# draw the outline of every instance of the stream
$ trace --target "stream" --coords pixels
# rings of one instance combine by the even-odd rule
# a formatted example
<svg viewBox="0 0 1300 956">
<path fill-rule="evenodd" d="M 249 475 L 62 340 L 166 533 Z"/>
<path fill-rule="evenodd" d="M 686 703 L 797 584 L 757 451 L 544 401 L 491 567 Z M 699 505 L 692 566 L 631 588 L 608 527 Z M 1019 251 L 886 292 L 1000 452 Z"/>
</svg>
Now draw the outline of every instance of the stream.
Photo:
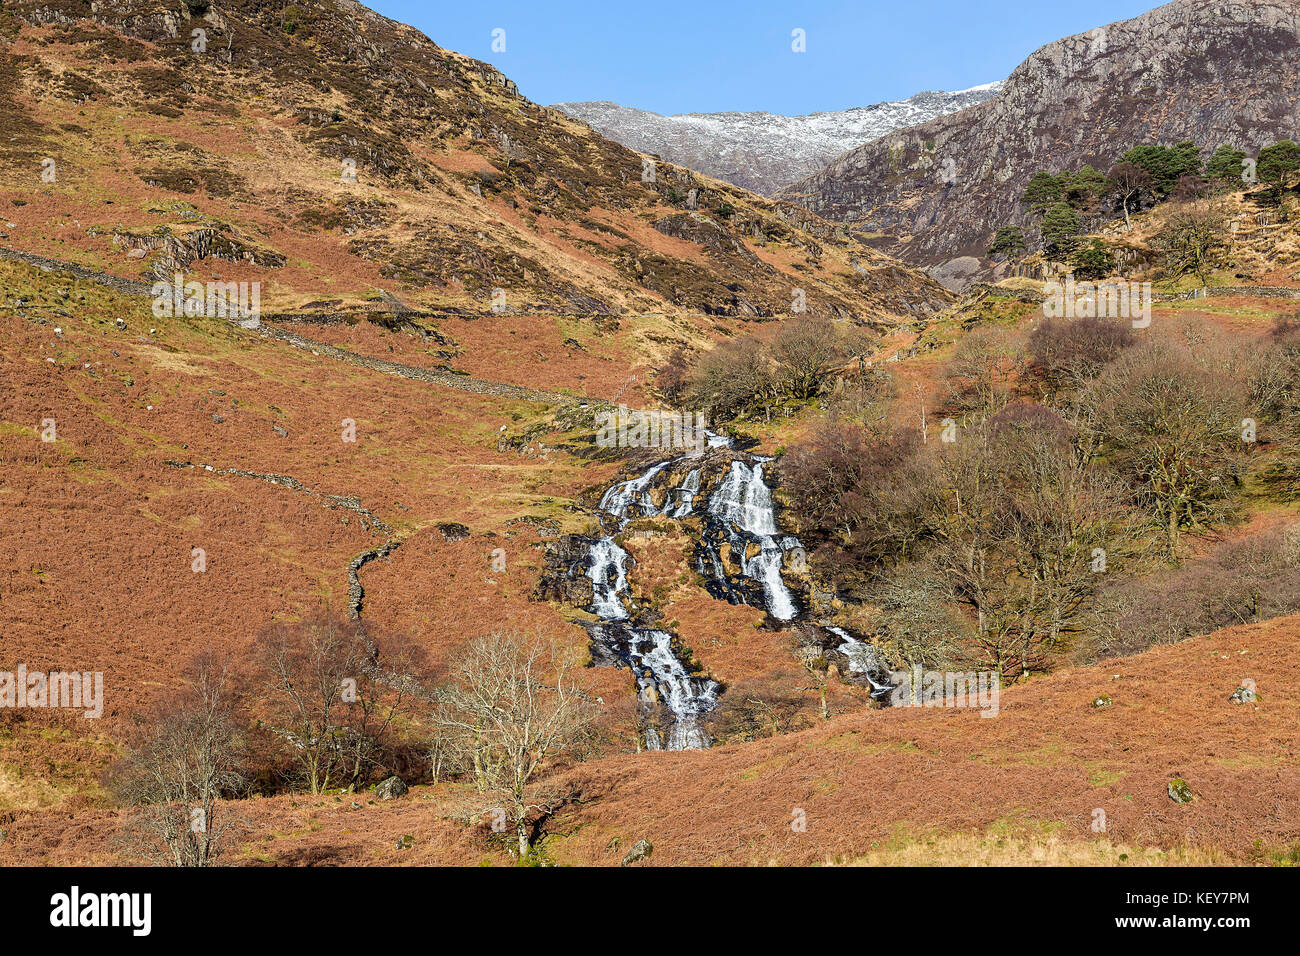
<svg viewBox="0 0 1300 956">
<path fill-rule="evenodd" d="M 642 711 L 647 714 L 660 702 L 672 716 L 668 727 L 662 731 L 647 723 L 645 734 L 647 750 L 708 748 L 710 742 L 701 718 L 717 705 L 721 688 L 714 680 L 692 674 L 675 652 L 672 632 L 633 624 L 636 611 L 627 581 L 630 554 L 614 540 L 632 519 L 659 515 L 675 519 L 698 515 L 703 528 L 694 561 L 712 596 L 734 603 L 762 607 L 775 622 L 793 622 L 800 614 L 799 602 L 781 575 L 786 555 L 801 546 L 797 537 L 782 534 L 777 525 L 771 491 L 764 478 L 764 467 L 773 459 L 758 456 L 710 461 L 709 456 L 698 453 L 660 461 L 636 477 L 618 482 L 604 492 L 598 508 L 615 520 L 614 532 L 589 542 L 587 560 L 570 573 L 583 573 L 592 581 L 593 599 L 588 609 L 600 620 L 587 625 L 597 663 L 627 666 L 635 674 Z M 870 683 L 873 694 L 889 688 L 874 679 L 882 671 L 873 647 L 838 628 L 825 629 L 840 639 L 851 670 Z M 655 504 L 651 493 L 678 464 L 697 462 L 676 487 L 663 488 L 662 507 Z M 701 494 L 704 470 L 726 464 L 727 472 L 710 495 Z M 740 568 L 740 575 L 728 575 L 721 552 L 725 544 Z M 708 449 L 731 449 L 732 441 L 724 436 L 708 433 Z"/>
</svg>

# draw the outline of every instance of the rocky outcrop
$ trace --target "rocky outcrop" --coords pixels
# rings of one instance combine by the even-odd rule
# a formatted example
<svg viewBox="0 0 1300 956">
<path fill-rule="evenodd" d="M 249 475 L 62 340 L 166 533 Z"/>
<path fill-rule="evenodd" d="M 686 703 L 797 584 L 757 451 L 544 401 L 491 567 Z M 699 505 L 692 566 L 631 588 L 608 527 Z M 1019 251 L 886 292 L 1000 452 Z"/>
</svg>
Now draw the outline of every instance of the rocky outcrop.
<svg viewBox="0 0 1300 956">
<path fill-rule="evenodd" d="M 1209 151 L 1226 142 L 1253 154 L 1278 139 L 1294 137 L 1300 124 L 1300 73 L 1295 66 L 1300 47 L 1300 18 L 1291 0 L 1177 0 L 1141 16 L 1052 43 L 1035 52 L 1014 71 L 996 97 L 962 111 L 892 133 L 841 156 L 824 169 L 777 194 L 819 214 L 883 236 L 874 244 L 914 264 L 935 265 L 963 256 L 982 257 L 997 227 L 1012 223 L 1031 229 L 1037 224 L 1018 201 L 1033 173 L 1090 165 L 1105 172 L 1130 146 L 1191 140 Z"/>
<path fill-rule="evenodd" d="M 141 258 L 151 252 L 157 252 L 161 254 L 154 262 L 154 273 L 166 278 L 172 271 L 186 269 L 196 261 L 212 258 L 275 268 L 283 266 L 286 258 L 278 252 L 260 247 L 240 237 L 227 227 L 206 226 L 182 232 L 174 232 L 166 228 L 143 234 L 122 230 L 114 234 L 113 245 L 127 250 L 128 257 Z"/>
<path fill-rule="evenodd" d="M 592 579 L 580 570 L 587 565 L 593 539 L 579 535 L 565 535 L 546 543 L 544 565 L 533 598 L 542 601 L 553 601 L 579 608 L 587 608 L 592 604 L 594 595 Z"/>
<path fill-rule="evenodd" d="M 637 841 L 621 861 L 621 866 L 628 866 L 649 859 L 653 851 L 653 846 L 650 840 L 642 839 Z"/>
</svg>

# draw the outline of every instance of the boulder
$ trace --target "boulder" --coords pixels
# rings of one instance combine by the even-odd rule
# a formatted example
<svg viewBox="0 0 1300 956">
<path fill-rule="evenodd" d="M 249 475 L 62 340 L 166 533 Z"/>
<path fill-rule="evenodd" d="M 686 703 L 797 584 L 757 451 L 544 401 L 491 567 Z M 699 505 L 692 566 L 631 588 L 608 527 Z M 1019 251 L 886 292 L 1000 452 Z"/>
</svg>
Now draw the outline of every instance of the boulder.
<svg viewBox="0 0 1300 956">
<path fill-rule="evenodd" d="M 410 790 L 400 777 L 393 775 L 376 785 L 374 792 L 377 799 L 388 800 L 405 795 Z"/>
<path fill-rule="evenodd" d="M 1239 704 L 1248 703 L 1254 703 L 1257 699 L 1257 694 L 1253 687 L 1248 687 L 1243 685 L 1237 688 L 1232 694 L 1229 699 L 1231 702 Z"/>
<path fill-rule="evenodd" d="M 652 843 L 646 839 L 641 839 L 635 843 L 631 849 L 624 857 L 621 862 L 620 866 L 628 866 L 647 859 L 651 856 L 653 848 Z"/>
<path fill-rule="evenodd" d="M 470 530 L 466 525 L 456 522 L 443 522 L 437 525 L 438 530 L 446 541 L 451 542 L 457 542 L 465 540 L 470 537 Z"/>
</svg>

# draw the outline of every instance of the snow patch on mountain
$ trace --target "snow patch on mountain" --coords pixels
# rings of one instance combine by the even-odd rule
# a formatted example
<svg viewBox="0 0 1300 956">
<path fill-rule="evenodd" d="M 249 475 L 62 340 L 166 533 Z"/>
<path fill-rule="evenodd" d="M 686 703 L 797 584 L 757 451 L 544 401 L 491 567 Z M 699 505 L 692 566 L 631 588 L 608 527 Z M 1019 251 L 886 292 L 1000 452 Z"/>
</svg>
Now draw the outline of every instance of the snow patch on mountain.
<svg viewBox="0 0 1300 956">
<path fill-rule="evenodd" d="M 766 195 L 820 170 L 842 153 L 894 131 L 963 109 L 995 96 L 1003 83 L 993 82 L 956 92 L 926 91 L 905 99 L 846 110 L 787 116 L 765 112 L 688 113 L 666 116 L 605 101 L 559 103 L 554 108 L 591 126 L 594 130 L 622 144 Z"/>
</svg>

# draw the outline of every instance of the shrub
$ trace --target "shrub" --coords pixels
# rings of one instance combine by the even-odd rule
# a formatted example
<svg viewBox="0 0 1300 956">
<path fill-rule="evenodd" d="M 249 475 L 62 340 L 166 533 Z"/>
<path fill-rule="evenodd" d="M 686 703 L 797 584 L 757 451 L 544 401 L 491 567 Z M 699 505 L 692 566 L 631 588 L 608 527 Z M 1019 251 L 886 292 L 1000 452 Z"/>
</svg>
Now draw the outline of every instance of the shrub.
<svg viewBox="0 0 1300 956">
<path fill-rule="evenodd" d="M 1003 254 L 1012 255 L 1018 252 L 1025 251 L 1027 247 L 1023 233 L 1019 226 L 1003 226 L 998 229 L 987 253 L 990 258 Z"/>
<path fill-rule="evenodd" d="M 1222 544 L 1178 570 L 1151 577 L 1119 580 L 1105 592 L 1092 624 L 1092 648 L 1096 657 L 1128 655 L 1235 625 L 1261 621 L 1300 611 L 1300 524 L 1292 524 L 1282 529 Z"/>
<path fill-rule="evenodd" d="M 1088 279 L 1101 278 L 1111 273 L 1114 268 L 1114 257 L 1109 248 L 1102 240 L 1094 238 L 1086 245 L 1074 252 L 1069 261 L 1077 277 Z"/>
<path fill-rule="evenodd" d="M 1089 317 L 1072 320 L 1049 319 L 1040 323 L 1027 340 L 1031 371 L 1043 378 L 1051 391 L 1077 387 L 1096 376 L 1124 350 L 1133 345 L 1136 339 L 1130 324 L 1116 320 Z"/>
</svg>

